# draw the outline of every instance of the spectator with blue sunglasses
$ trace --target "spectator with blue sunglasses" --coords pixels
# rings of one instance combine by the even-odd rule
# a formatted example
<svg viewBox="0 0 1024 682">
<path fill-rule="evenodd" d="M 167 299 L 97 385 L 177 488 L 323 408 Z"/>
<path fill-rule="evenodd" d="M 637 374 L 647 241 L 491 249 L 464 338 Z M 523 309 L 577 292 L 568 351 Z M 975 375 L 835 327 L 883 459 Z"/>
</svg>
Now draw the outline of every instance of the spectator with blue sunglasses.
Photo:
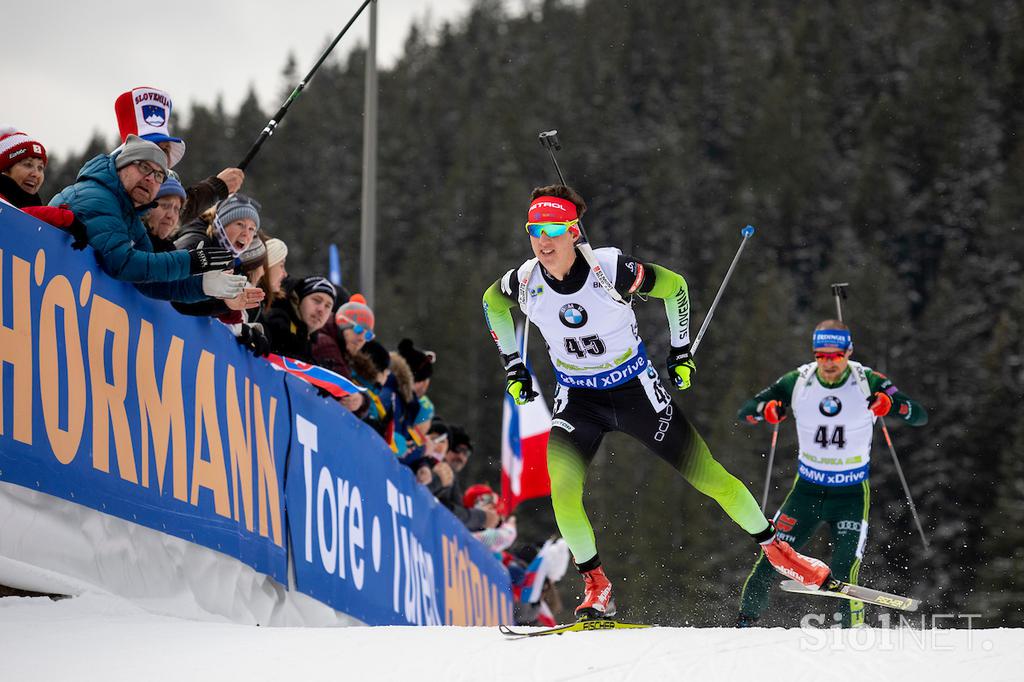
<svg viewBox="0 0 1024 682">
<path fill-rule="evenodd" d="M 313 362 L 348 378 L 352 378 L 352 363 L 354 356 L 360 352 L 366 342 L 374 339 L 373 329 L 375 320 L 373 312 L 362 295 L 356 293 L 345 303 L 339 306 L 334 316 L 317 332 L 312 341 Z M 362 419 L 369 407 L 361 394 L 353 394 L 340 401 Z"/>
</svg>

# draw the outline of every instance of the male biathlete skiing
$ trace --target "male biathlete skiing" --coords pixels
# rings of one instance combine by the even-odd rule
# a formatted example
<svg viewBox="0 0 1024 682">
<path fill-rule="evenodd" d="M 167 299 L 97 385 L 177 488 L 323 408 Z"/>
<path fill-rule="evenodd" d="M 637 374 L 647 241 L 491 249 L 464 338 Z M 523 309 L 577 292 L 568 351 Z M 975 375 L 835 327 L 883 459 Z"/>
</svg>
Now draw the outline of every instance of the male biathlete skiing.
<svg viewBox="0 0 1024 682">
<path fill-rule="evenodd" d="M 917 427 L 928 422 L 925 408 L 899 391 L 885 375 L 850 360 L 853 346 L 849 328 L 838 320 L 824 320 L 813 331 L 812 341 L 815 361 L 787 373 L 741 406 L 737 418 L 755 424 L 763 420 L 775 425 L 785 419 L 787 408 L 793 411 L 799 443 L 798 476 L 773 521 L 779 535 L 797 549 L 803 547 L 821 523 L 829 523 L 834 548 L 831 563 L 834 578 L 856 584 L 867 536 L 870 493 L 868 478 L 874 419 L 891 415 Z M 768 604 L 773 571 L 759 556 L 743 587 L 738 626 L 753 626 Z M 863 602 L 848 601 L 842 611 L 843 626 L 850 627 L 864 623 Z"/>
<path fill-rule="evenodd" d="M 483 299 L 485 318 L 506 366 L 506 388 L 518 405 L 535 398 L 531 376 L 518 352 L 511 310 L 517 306 L 542 331 L 557 379 L 547 457 L 552 503 L 558 527 L 569 547 L 586 586 L 582 602 L 575 610 L 578 619 L 609 617 L 615 613 L 611 584 L 602 569 L 593 530 L 582 503 L 586 470 L 606 432 L 619 431 L 631 435 L 680 472 L 691 485 L 718 502 L 727 514 L 759 543 L 770 563 L 780 572 L 808 586 L 819 587 L 830 575 L 825 563 L 796 553 L 775 531 L 748 490 L 713 458 L 706 444 L 662 386 L 655 368 L 648 360 L 631 305 L 634 294 L 664 299 L 672 342 L 667 364 L 672 383 L 682 391 L 689 387 L 696 367 L 690 353 L 688 291 L 684 277 L 656 264 L 638 261 L 611 247 L 592 251 L 609 282 L 607 290 L 576 246 L 581 234 L 579 219 L 587 207 L 578 193 L 562 184 L 534 189 L 526 226 L 535 258 L 508 272 L 486 290 Z"/>
</svg>

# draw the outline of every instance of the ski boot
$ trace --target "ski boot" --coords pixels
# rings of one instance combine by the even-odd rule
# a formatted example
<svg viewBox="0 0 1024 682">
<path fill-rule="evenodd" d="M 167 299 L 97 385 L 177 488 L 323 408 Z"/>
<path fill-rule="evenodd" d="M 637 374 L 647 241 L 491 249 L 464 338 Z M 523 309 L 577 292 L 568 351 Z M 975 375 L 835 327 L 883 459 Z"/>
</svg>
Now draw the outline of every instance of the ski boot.
<svg viewBox="0 0 1024 682">
<path fill-rule="evenodd" d="M 831 575 L 829 567 L 823 562 L 817 559 L 799 554 L 788 543 L 773 535 L 771 540 L 761 545 L 765 556 L 776 571 L 799 582 L 806 587 L 818 589 L 827 582 Z"/>
<path fill-rule="evenodd" d="M 611 584 L 600 565 L 592 569 L 580 572 L 584 582 L 585 591 L 582 603 L 574 609 L 577 620 L 585 620 L 609 618 L 615 615 L 616 609 L 612 593 Z"/>
</svg>

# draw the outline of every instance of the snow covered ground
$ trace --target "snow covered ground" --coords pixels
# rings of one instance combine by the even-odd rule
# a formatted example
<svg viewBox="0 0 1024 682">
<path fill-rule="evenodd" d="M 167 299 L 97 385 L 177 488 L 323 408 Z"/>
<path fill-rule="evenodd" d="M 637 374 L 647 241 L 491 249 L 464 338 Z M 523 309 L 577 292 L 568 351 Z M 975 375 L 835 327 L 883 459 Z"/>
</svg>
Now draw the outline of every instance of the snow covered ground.
<svg viewBox="0 0 1024 682">
<path fill-rule="evenodd" d="M 494 628 L 351 627 L 347 628 L 264 628 L 153 615 L 128 602 L 105 595 L 89 594 L 56 602 L 43 598 L 0 598 L 0 680 L 61 680 L 119 682 L 290 680 L 340 682 L 346 680 L 486 681 L 653 680 L 819 682 L 861 680 L 991 681 L 1024 679 L 1024 630 L 970 630 L 965 628 L 921 631 L 878 630 L 722 629 L 660 628 L 651 630 L 577 633 L 525 640 L 508 640 Z"/>
</svg>

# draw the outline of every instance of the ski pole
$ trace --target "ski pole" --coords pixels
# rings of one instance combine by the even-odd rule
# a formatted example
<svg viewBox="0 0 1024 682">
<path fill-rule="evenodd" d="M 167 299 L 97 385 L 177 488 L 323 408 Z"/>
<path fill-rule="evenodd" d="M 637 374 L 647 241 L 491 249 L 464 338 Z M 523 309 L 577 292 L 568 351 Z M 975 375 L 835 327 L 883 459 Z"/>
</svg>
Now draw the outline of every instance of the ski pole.
<svg viewBox="0 0 1024 682">
<path fill-rule="evenodd" d="M 926 551 L 931 550 L 918 515 L 910 490 L 886 425 L 884 417 L 880 417 L 879 421 L 881 425 L 883 434 L 900 480 L 914 521 Z M 831 288 L 836 301 L 838 320 L 843 322 L 841 300 L 846 298 L 846 288 L 850 285 L 847 283 L 832 283 Z"/>
<path fill-rule="evenodd" d="M 761 508 L 762 513 L 765 513 L 768 497 L 774 456 L 776 448 L 779 430 L 779 422 L 773 425 L 773 431 L 768 461 L 767 472 Z"/>
<path fill-rule="evenodd" d="M 883 416 L 879 419 L 885 439 L 908 502 L 909 507 L 914 521 L 926 551 L 930 549 L 929 544 L 921 523 L 907 482 L 898 459 L 897 455 Z"/>
<path fill-rule="evenodd" d="M 576 245 L 593 272 L 598 281 L 614 300 L 623 304 L 627 303 L 617 291 L 598 261 L 593 251 L 581 218 L 577 223 L 580 232 L 580 239 Z M 567 186 L 565 179 L 554 152 L 561 150 L 557 129 L 541 132 L 538 137 L 541 144 L 548 152 L 561 184 Z"/>
<path fill-rule="evenodd" d="M 335 47 L 340 40 L 367 6 L 374 0 L 365 0 L 362 4 L 326 49 L 308 73 L 293 90 L 278 111 L 269 121 L 247 153 L 243 160 L 238 164 L 238 168 L 245 170 L 248 165 L 254 158 L 261 148 L 263 144 L 275 131 L 277 126 L 285 116 L 290 106 L 301 94 L 307 84 Z"/>
<path fill-rule="evenodd" d="M 835 299 L 837 311 L 837 319 L 841 322 L 843 321 L 841 303 L 841 299 L 845 300 L 847 296 L 846 289 L 849 285 L 849 283 L 834 283 L 830 286 Z"/>
<path fill-rule="evenodd" d="M 755 233 L 755 227 L 750 224 L 741 229 L 742 240 L 730 265 L 723 281 L 703 322 L 700 329 L 691 346 L 691 355 L 695 355 L 704 334 L 711 320 L 718 303 L 731 276 L 747 241 Z"/>
</svg>

